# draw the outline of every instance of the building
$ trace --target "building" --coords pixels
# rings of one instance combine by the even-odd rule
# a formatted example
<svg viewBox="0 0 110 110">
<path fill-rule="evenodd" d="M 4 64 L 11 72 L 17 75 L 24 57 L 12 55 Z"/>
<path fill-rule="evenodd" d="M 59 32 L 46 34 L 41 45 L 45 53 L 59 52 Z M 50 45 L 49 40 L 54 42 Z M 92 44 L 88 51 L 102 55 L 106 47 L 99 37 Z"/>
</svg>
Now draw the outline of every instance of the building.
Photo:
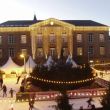
<svg viewBox="0 0 110 110">
<path fill-rule="evenodd" d="M 62 48 L 63 50 L 63 54 L 66 58 L 69 54 L 70 55 L 77 61 L 81 61 L 80 60 L 83 62 L 91 60 L 98 61 L 109 61 L 110 59 L 110 47 L 109 45 L 110 41 L 109 30 L 109 26 L 104 25 L 100 23 L 90 20 L 60 20 L 52 18 L 51 18 L 44 20 L 37 20 L 35 15 L 33 20 L 31 20 L 7 21 L 3 23 L 0 24 L 0 56 L 1 64 L 5 62 L 8 58 L 10 56 L 14 59 L 18 58 L 18 57 L 20 53 L 24 53 L 27 55 L 31 55 L 34 59 L 39 60 L 43 58 L 47 58 L 50 55 L 55 58 L 60 58 L 61 50 Z"/>
</svg>

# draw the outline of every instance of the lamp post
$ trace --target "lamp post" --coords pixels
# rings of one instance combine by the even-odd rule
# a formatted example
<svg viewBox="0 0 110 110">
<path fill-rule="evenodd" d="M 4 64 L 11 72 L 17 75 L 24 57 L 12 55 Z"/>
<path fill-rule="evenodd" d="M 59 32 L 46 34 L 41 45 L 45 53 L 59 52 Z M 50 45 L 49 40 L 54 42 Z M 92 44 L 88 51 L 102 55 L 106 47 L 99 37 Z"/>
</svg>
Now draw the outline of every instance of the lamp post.
<svg viewBox="0 0 110 110">
<path fill-rule="evenodd" d="M 88 65 L 89 63 L 90 57 L 89 59 L 90 55 L 90 52 L 88 50 Z"/>
<path fill-rule="evenodd" d="M 20 57 L 24 59 L 24 73 L 26 73 L 26 59 L 24 54 L 21 54 Z"/>
</svg>

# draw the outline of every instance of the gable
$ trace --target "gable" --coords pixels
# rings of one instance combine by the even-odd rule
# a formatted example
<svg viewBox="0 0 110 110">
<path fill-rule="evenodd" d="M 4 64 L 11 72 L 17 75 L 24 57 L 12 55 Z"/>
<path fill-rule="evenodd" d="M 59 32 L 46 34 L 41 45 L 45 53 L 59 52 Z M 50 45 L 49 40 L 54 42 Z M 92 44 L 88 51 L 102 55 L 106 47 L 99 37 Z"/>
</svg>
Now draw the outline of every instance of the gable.
<svg viewBox="0 0 110 110">
<path fill-rule="evenodd" d="M 75 25 L 62 21 L 57 19 L 51 18 L 40 22 L 38 22 L 34 24 L 30 25 L 30 27 L 37 27 L 50 26 L 60 26 L 65 27 L 74 28 L 75 26 Z"/>
</svg>

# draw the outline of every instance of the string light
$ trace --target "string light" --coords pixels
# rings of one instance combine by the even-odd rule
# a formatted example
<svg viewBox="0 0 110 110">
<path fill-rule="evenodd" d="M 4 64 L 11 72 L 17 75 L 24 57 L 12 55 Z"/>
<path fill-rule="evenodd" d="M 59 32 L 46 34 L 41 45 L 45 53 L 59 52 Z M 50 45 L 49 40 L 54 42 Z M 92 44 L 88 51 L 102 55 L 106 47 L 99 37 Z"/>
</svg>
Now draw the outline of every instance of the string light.
<svg viewBox="0 0 110 110">
<path fill-rule="evenodd" d="M 98 91 L 93 91 L 93 93 L 87 92 L 89 93 L 84 92 L 80 91 L 82 92 L 78 91 L 79 92 L 72 92 L 68 93 L 69 98 L 74 98 L 83 97 L 96 96 L 102 96 L 108 94 L 106 92 L 102 90 L 103 91 L 100 91 L 96 90 Z M 53 99 L 53 100 L 57 98 L 58 96 L 62 96 L 61 95 L 60 93 L 54 93 L 56 94 L 51 95 L 53 94 L 49 95 L 45 95 L 44 93 L 45 96 L 42 95 L 42 97 L 39 93 L 40 97 L 39 95 L 38 98 L 33 99 L 29 99 L 32 101 L 33 100 L 37 101 L 38 99 L 38 101 L 45 100 Z M 28 99 L 23 99 L 19 100 L 21 99 L 15 100 L 16 99 L 11 99 L 5 100 L 7 99 L 2 99 L 1 98 L 0 103 L 5 103 L 10 102 L 8 103 L 14 102 L 12 103 L 17 102 L 26 102 L 24 101 L 28 102 L 30 100 Z M 18 94 L 22 94 L 24 93 L 20 93 Z"/>
<path fill-rule="evenodd" d="M 88 82 L 96 79 L 98 77 L 94 77 L 83 80 L 71 81 L 61 81 L 49 80 L 41 78 L 35 77 L 32 76 L 31 78 L 36 80 L 48 83 L 59 84 L 78 84 Z"/>
</svg>

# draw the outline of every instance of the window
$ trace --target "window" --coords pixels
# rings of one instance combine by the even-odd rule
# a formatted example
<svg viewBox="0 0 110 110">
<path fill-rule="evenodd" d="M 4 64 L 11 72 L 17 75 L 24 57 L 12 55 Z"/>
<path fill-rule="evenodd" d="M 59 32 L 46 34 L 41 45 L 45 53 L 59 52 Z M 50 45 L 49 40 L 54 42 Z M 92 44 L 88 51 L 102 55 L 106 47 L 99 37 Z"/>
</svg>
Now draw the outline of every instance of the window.
<svg viewBox="0 0 110 110">
<path fill-rule="evenodd" d="M 2 49 L 0 49 L 0 58 L 2 58 Z"/>
<path fill-rule="evenodd" d="M 50 35 L 50 41 L 49 39 L 50 43 L 55 43 L 56 42 L 55 35 L 56 34 L 52 33 Z"/>
<path fill-rule="evenodd" d="M 39 57 L 43 56 L 43 49 L 41 48 L 37 48 L 37 56 L 39 56 Z"/>
<path fill-rule="evenodd" d="M 26 36 L 27 35 L 21 35 L 21 42 L 22 44 L 26 44 L 27 41 Z"/>
<path fill-rule="evenodd" d="M 100 42 L 104 42 L 105 40 L 104 34 L 99 34 L 99 40 Z"/>
<path fill-rule="evenodd" d="M 93 42 L 93 33 L 89 33 L 88 36 L 88 42 L 91 43 Z"/>
<path fill-rule="evenodd" d="M 2 44 L 2 36 L 0 36 L 0 44 Z"/>
<path fill-rule="evenodd" d="M 105 47 L 101 46 L 100 49 L 100 55 L 105 55 Z"/>
<path fill-rule="evenodd" d="M 88 53 L 89 55 L 93 55 L 93 46 L 89 46 L 88 51 Z"/>
<path fill-rule="evenodd" d="M 8 43 L 10 44 L 14 44 L 15 42 L 15 37 L 11 35 L 9 35 L 8 38 Z"/>
<path fill-rule="evenodd" d="M 79 56 L 83 55 L 82 47 L 78 47 L 77 50 L 77 55 Z"/>
<path fill-rule="evenodd" d="M 62 43 L 67 43 L 67 35 L 68 34 L 64 33 L 62 35 Z"/>
<path fill-rule="evenodd" d="M 37 44 L 42 44 L 43 40 L 42 38 L 42 34 L 38 34 L 37 37 Z"/>
<path fill-rule="evenodd" d="M 21 53 L 25 55 L 27 55 L 27 49 L 21 49 Z"/>
<path fill-rule="evenodd" d="M 55 49 L 56 48 L 50 48 L 50 56 L 54 56 L 56 52 Z"/>
<path fill-rule="evenodd" d="M 9 56 L 14 57 L 15 56 L 15 52 L 14 48 L 9 48 Z"/>
<path fill-rule="evenodd" d="M 77 34 L 77 42 L 82 42 L 82 34 Z"/>
</svg>

